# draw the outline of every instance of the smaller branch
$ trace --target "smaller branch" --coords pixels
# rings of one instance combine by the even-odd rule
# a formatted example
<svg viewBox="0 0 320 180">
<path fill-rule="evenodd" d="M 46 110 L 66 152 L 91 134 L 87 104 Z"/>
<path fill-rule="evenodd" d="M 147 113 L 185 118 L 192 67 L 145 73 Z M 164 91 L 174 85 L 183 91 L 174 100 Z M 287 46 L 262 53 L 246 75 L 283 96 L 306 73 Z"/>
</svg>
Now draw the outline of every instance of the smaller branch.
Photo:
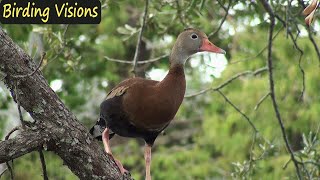
<svg viewBox="0 0 320 180">
<path fill-rule="evenodd" d="M 230 64 L 234 64 L 242 62 L 247 61 L 254 59 L 258 57 L 266 50 L 267 50 L 268 46 L 268 44 L 266 44 L 266 46 L 259 51 L 255 56 L 251 57 L 245 59 L 232 62 L 228 63 Z M 273 40 L 276 38 L 283 29 L 283 27 L 279 29 L 272 39 Z"/>
<path fill-rule="evenodd" d="M 268 70 L 268 67 L 263 67 L 261 68 L 260 68 L 254 71 L 253 74 L 255 76 L 262 73 L 263 72 Z"/>
<path fill-rule="evenodd" d="M 245 71 L 237 74 L 233 76 L 227 80 L 223 83 L 216 87 L 210 87 L 202 90 L 198 92 L 187 95 L 185 95 L 185 98 L 188 98 L 200 95 L 205 93 L 209 91 L 216 91 L 221 89 L 227 85 L 229 84 L 236 79 L 237 79 L 242 76 L 250 74 L 256 75 L 261 73 L 269 69 L 266 67 L 262 67 L 264 68 L 260 68 L 253 72 L 251 71 Z"/>
<path fill-rule="evenodd" d="M 137 65 L 138 57 L 140 53 L 140 48 L 142 39 L 142 35 L 145 27 L 145 23 L 147 18 L 148 8 L 149 0 L 145 0 L 145 6 L 143 18 L 142 23 L 138 37 L 138 41 L 137 42 L 135 54 L 133 60 L 133 67 L 132 69 L 134 74 L 138 73 L 137 72 L 137 67 L 136 67 Z"/>
<path fill-rule="evenodd" d="M 13 171 L 11 167 L 11 166 L 8 161 L 6 163 L 5 161 L 8 170 L 9 170 L 10 175 L 11 179 L 12 180 L 14 179 L 14 176 Z M 9 139 L 11 134 L 16 131 L 20 129 L 19 128 L 18 126 L 14 128 L 5 136 L 5 140 L 8 140 Z M 12 163 L 13 165 L 13 161 L 12 159 Z M 2 173 L 0 176 L 1 178 Z M 5 172 L 4 170 L 3 174 Z"/>
<path fill-rule="evenodd" d="M 18 82 L 17 80 L 15 87 L 15 98 L 17 105 L 18 112 L 19 114 L 19 118 L 21 122 L 23 128 L 25 126 L 25 122 L 24 122 L 22 114 L 21 109 L 19 98 L 19 94 L 17 90 Z"/>
<path fill-rule="evenodd" d="M 185 29 L 187 26 L 186 22 L 185 24 L 183 17 L 182 19 L 182 14 L 179 2 L 179 0 L 175 0 L 177 8 L 177 14 L 179 19 L 181 23 L 184 27 Z"/>
<path fill-rule="evenodd" d="M 131 61 L 124 60 L 116 59 L 106 56 L 104 56 L 105 59 L 109 61 L 121 63 L 128 64 L 133 64 L 133 62 Z"/>
<path fill-rule="evenodd" d="M 318 136 L 320 129 L 320 124 L 319 122 L 315 135 L 315 137 L 319 137 Z M 314 142 L 313 141 L 313 143 L 314 143 Z"/>
<path fill-rule="evenodd" d="M 237 111 L 246 119 L 255 132 L 256 133 L 258 133 L 259 132 L 253 123 L 246 114 L 245 114 L 236 106 L 219 90 L 217 90 L 219 93 L 226 101 L 227 102 Z"/>
<path fill-rule="evenodd" d="M 320 163 L 318 162 L 313 161 L 309 160 L 311 161 L 306 161 L 300 162 L 298 163 L 305 164 L 311 164 L 317 166 L 319 166 L 320 168 Z"/>
<path fill-rule="evenodd" d="M 167 57 L 169 57 L 169 54 L 167 54 L 154 58 L 147 60 L 142 61 L 138 61 L 137 64 L 145 64 L 155 62 Z M 133 64 L 133 61 L 122 60 L 118 59 L 111 58 L 107 56 L 104 56 L 105 59 L 109 61 L 121 63 L 128 64 Z"/>
<path fill-rule="evenodd" d="M 65 52 L 66 42 L 66 34 L 68 29 L 70 25 L 71 24 L 67 24 L 67 26 L 66 24 L 63 32 L 62 37 L 62 38 L 60 42 L 61 42 L 61 47 L 57 54 L 47 62 L 44 66 L 45 67 L 56 59 L 61 55 L 64 50 Z"/>
<path fill-rule="evenodd" d="M 10 179 L 13 180 L 14 180 L 14 175 L 11 165 L 10 166 L 9 162 L 6 162 L 7 169 L 9 170 L 10 174 Z"/>
<path fill-rule="evenodd" d="M 11 77 L 18 78 L 23 78 L 31 76 L 35 74 L 40 68 L 43 62 L 44 58 L 46 54 L 44 51 L 41 56 L 40 62 L 39 63 L 35 70 L 28 74 L 22 75 L 15 75 Z"/>
<path fill-rule="evenodd" d="M 288 165 L 292 160 L 291 157 L 283 166 L 283 167 L 281 168 L 286 169 Z"/>
<path fill-rule="evenodd" d="M 45 160 L 44 155 L 42 151 L 43 150 L 38 150 L 41 163 L 42 167 L 43 174 L 43 178 L 44 180 L 48 180 L 48 176 L 47 173 Z"/>
<path fill-rule="evenodd" d="M 300 162 L 298 161 L 299 164 L 301 164 L 304 171 L 307 175 L 309 177 L 306 179 L 312 179 L 311 175 L 307 168 L 306 168 L 304 163 L 302 159 L 302 157 L 298 157 L 300 158 Z"/>
<path fill-rule="evenodd" d="M 5 137 L 5 140 L 8 140 L 13 132 L 17 131 L 18 129 L 19 131 L 19 127 L 18 126 L 14 128 L 10 131 L 9 132 Z"/>
<path fill-rule="evenodd" d="M 20 102 L 17 100 L 17 106 L 19 114 L 19 118 L 23 127 L 24 127 L 25 123 L 23 119 L 22 113 L 21 110 Z"/>
<path fill-rule="evenodd" d="M 255 132 L 253 134 L 253 138 L 252 143 L 250 149 L 249 165 L 248 169 L 247 167 L 247 172 L 251 169 L 252 169 L 253 164 L 256 160 L 254 158 L 254 149 L 257 137 L 257 134 L 259 133 Z"/>
<path fill-rule="evenodd" d="M 108 8 L 108 4 L 106 3 L 102 5 L 101 8 L 101 9 Z"/>
<path fill-rule="evenodd" d="M 303 68 L 301 62 L 302 64 L 302 58 L 304 53 L 300 47 L 299 47 L 297 42 L 297 38 L 300 33 L 300 31 L 297 26 L 298 32 L 296 37 L 295 39 L 291 31 L 287 31 L 287 35 L 288 33 L 293 43 L 295 48 L 299 51 L 300 54 L 299 59 L 299 63 L 298 65 L 302 75 L 302 89 L 300 95 L 299 100 L 302 100 L 306 87 L 305 84 L 305 72 Z M 278 14 L 275 14 L 275 17 L 282 23 L 284 27 L 286 27 L 288 26 L 287 22 L 282 19 Z"/>
<path fill-rule="evenodd" d="M 0 180 L 1 178 L 1 177 L 8 169 L 9 168 L 5 168 L 0 174 Z"/>
<path fill-rule="evenodd" d="M 298 179 L 300 180 L 302 179 L 299 167 L 298 162 L 295 157 L 292 149 L 287 136 L 282 118 L 281 117 L 280 113 L 276 99 L 276 96 L 274 88 L 273 70 L 272 51 L 272 43 L 273 33 L 275 25 L 275 14 L 271 6 L 267 0 L 262 0 L 264 1 L 261 1 L 264 8 L 269 15 L 270 17 L 269 37 L 268 38 L 268 52 L 267 61 L 269 73 L 269 81 L 270 95 L 273 105 L 274 110 L 276 115 L 276 117 L 280 126 L 282 134 L 287 150 L 288 150 L 295 167 Z"/>
<path fill-rule="evenodd" d="M 221 0 L 218 0 L 219 5 L 224 9 L 225 13 L 225 14 L 222 19 L 217 29 L 213 32 L 208 35 L 209 38 L 216 35 L 220 30 L 222 26 L 226 20 L 228 15 L 229 15 L 229 10 L 231 6 L 231 0 L 229 0 L 228 6 L 227 7 L 223 6 L 223 4 L 219 1 Z"/>
<path fill-rule="evenodd" d="M 259 107 L 270 94 L 270 92 L 269 92 L 266 94 L 259 100 L 257 104 L 254 108 L 254 110 L 257 110 Z"/>
<path fill-rule="evenodd" d="M 139 60 L 138 64 L 145 64 L 155 62 L 161 60 L 161 59 L 169 57 L 169 54 L 164 54 L 164 55 L 154 58 L 148 60 L 140 61 Z"/>
<path fill-rule="evenodd" d="M 320 51 L 318 46 L 314 39 L 310 29 L 310 27 L 307 27 L 308 32 L 308 36 L 313 45 L 318 57 L 319 63 L 320 61 Z"/>
</svg>

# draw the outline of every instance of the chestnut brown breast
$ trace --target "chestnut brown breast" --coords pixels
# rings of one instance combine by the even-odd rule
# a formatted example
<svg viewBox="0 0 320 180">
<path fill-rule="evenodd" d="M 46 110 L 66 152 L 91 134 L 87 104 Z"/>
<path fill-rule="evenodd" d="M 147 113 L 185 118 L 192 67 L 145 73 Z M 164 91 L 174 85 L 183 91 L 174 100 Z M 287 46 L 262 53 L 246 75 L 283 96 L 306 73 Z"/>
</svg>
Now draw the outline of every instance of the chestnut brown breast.
<svg viewBox="0 0 320 180">
<path fill-rule="evenodd" d="M 122 97 L 123 109 L 128 115 L 130 123 L 131 123 L 138 128 L 145 129 L 150 131 L 154 131 L 161 130 L 168 125 L 175 115 L 178 109 L 182 102 L 185 92 L 186 85 L 183 67 L 174 67 L 176 68 L 171 68 L 168 74 L 164 80 L 160 82 L 138 78 L 132 79 L 123 85 L 128 87 Z"/>
</svg>

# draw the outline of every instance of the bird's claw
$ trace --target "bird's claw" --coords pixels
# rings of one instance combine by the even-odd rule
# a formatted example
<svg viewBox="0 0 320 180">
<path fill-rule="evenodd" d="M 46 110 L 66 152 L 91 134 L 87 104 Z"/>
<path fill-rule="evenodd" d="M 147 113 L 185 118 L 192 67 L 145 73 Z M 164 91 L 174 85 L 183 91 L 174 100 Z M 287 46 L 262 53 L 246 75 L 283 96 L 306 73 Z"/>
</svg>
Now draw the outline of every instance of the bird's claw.
<svg viewBox="0 0 320 180">
<path fill-rule="evenodd" d="M 126 174 L 130 174 L 130 172 L 124 168 L 120 161 L 114 158 L 114 160 L 120 171 L 123 175 Z"/>
</svg>

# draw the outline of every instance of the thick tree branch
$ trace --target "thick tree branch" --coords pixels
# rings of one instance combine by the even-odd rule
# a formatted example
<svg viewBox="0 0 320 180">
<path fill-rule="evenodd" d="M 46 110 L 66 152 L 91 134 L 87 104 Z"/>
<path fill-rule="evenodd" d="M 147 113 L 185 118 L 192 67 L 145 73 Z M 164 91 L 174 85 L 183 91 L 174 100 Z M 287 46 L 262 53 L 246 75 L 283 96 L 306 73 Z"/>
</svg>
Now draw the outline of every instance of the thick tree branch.
<svg viewBox="0 0 320 180">
<path fill-rule="evenodd" d="M 64 162 L 71 170 L 76 175 L 81 179 L 131 179 L 127 176 L 123 177 L 119 171 L 113 159 L 105 153 L 103 149 L 93 138 L 88 131 L 65 106 L 55 93 L 50 87 L 40 71 L 36 71 L 33 75 L 22 78 L 14 78 L 13 76 L 30 73 L 35 70 L 36 66 L 29 56 L 23 50 L 13 43 L 13 42 L 0 27 L 0 69 L 5 75 L 4 82 L 13 94 L 17 95 L 17 100 L 20 104 L 32 117 L 35 121 L 32 125 L 32 130 L 24 129 L 21 134 L 14 138 L 0 142 L 0 162 L 5 162 L 23 155 L 32 151 L 35 151 L 45 143 L 49 150 L 52 151 L 62 158 Z"/>
<path fill-rule="evenodd" d="M 49 140 L 48 136 L 41 133 L 42 132 L 37 132 L 29 130 L 23 130 L 21 133 L 14 138 L 3 141 L 0 142 L 0 164 L 14 159 L 19 157 L 36 150 L 44 144 L 45 144 L 47 140 Z"/>
<path fill-rule="evenodd" d="M 40 62 L 39 63 L 36 69 L 31 72 L 31 73 L 23 75 L 16 75 L 12 77 L 19 78 L 23 78 L 28 76 L 32 76 L 35 72 L 39 70 L 43 62 L 44 58 L 46 54 L 44 51 L 41 56 Z"/>
</svg>

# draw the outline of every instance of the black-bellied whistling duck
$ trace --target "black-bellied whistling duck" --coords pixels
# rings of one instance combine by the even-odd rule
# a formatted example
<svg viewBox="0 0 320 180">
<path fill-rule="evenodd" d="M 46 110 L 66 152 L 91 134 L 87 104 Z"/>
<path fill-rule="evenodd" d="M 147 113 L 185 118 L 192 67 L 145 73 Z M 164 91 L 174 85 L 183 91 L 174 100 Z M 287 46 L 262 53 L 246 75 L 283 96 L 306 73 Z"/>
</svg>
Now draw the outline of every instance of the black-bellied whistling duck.
<svg viewBox="0 0 320 180">
<path fill-rule="evenodd" d="M 109 145 L 109 140 L 115 134 L 126 137 L 130 137 L 143 138 L 146 142 L 144 155 L 146 164 L 146 180 L 151 180 L 150 170 L 151 158 L 151 148 L 156 138 L 169 124 L 174 117 L 182 102 L 185 94 L 186 84 L 184 72 L 184 65 L 187 59 L 195 53 L 204 51 L 218 53 L 225 53 L 225 51 L 219 48 L 210 42 L 206 34 L 196 29 L 188 28 L 179 35 L 170 55 L 170 69 L 165 78 L 161 82 L 157 81 L 140 78 L 131 78 L 123 81 L 110 91 L 106 98 L 100 105 L 100 118 L 90 131 L 96 138 L 102 138 L 105 149 L 108 154 L 112 155 Z M 118 160 L 114 159 L 121 172 L 125 173 L 126 171 Z"/>
</svg>

